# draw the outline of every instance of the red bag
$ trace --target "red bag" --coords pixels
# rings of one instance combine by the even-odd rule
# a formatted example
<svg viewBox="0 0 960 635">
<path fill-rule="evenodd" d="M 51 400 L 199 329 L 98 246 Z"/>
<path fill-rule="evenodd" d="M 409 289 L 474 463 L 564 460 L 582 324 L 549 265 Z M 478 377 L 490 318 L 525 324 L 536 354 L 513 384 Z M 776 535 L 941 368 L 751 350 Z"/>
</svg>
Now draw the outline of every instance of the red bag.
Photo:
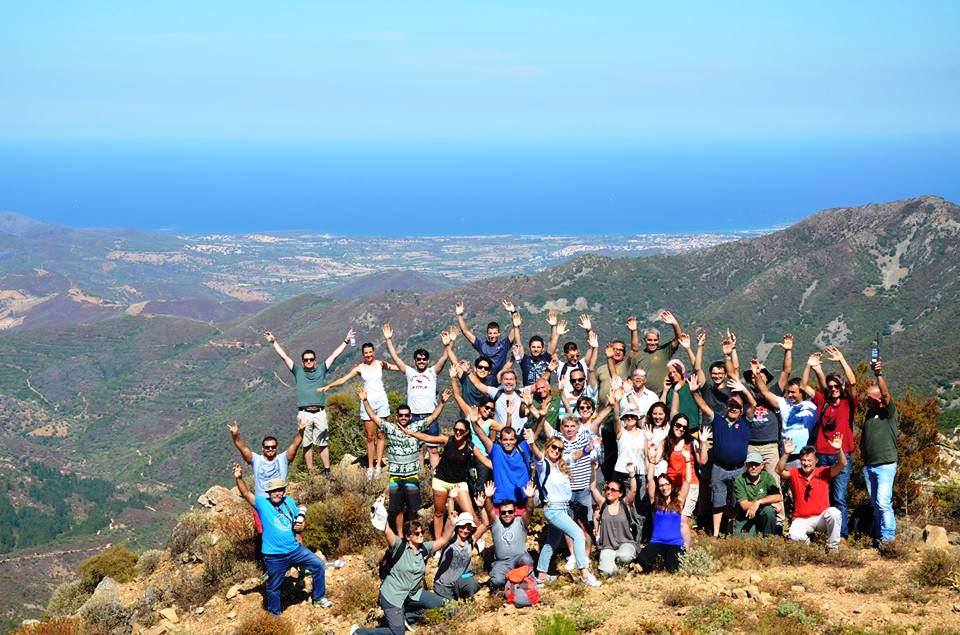
<svg viewBox="0 0 960 635">
<path fill-rule="evenodd" d="M 526 565 L 522 565 L 511 570 L 506 575 L 505 597 L 508 602 L 519 608 L 535 605 L 539 603 L 541 599 L 533 567 Z"/>
</svg>

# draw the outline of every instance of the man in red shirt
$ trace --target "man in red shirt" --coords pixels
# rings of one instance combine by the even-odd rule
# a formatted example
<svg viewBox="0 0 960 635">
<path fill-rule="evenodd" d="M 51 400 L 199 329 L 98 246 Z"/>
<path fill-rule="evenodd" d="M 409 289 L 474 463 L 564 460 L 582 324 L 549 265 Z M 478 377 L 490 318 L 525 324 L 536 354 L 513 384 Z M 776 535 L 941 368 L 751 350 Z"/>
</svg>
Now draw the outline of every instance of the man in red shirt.
<svg viewBox="0 0 960 635">
<path fill-rule="evenodd" d="M 812 398 L 818 409 L 819 417 L 815 432 L 814 444 L 818 466 L 833 466 L 839 459 L 834 450 L 833 440 L 842 436 L 846 467 L 833 479 L 830 489 L 830 503 L 839 510 L 841 515 L 841 537 L 845 539 L 848 535 L 847 522 L 847 490 L 852 471 L 851 453 L 854 449 L 853 419 L 858 403 L 855 374 L 837 347 L 828 345 L 826 351 L 830 358 L 842 366 L 844 378 L 837 374 L 825 375 L 821 367 L 819 353 L 811 355 L 803 374 L 801 388 Z M 810 370 L 814 371 L 823 390 L 813 390 L 808 383 Z"/>
<path fill-rule="evenodd" d="M 843 448 L 843 435 L 837 435 L 830 442 L 830 446 L 835 450 L 836 462 L 830 466 L 816 466 L 817 459 L 815 447 L 805 446 L 800 452 L 800 467 L 786 470 L 785 465 L 789 456 L 796 451 L 792 441 L 788 437 L 784 442 L 784 452 L 777 464 L 777 472 L 784 480 L 788 478 L 794 502 L 794 510 L 789 533 L 789 540 L 809 542 L 809 534 L 815 531 L 824 531 L 827 535 L 827 549 L 834 552 L 839 548 L 841 524 L 840 510 L 830 505 L 830 482 L 847 467 L 847 458 Z"/>
</svg>

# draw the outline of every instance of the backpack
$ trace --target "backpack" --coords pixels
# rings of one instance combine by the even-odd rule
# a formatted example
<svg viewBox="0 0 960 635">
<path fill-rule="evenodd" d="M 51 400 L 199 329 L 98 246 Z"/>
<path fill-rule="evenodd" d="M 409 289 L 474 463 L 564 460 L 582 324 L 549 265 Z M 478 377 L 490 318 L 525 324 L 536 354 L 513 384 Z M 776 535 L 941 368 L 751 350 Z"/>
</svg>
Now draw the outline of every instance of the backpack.
<svg viewBox="0 0 960 635">
<path fill-rule="evenodd" d="M 396 546 L 388 546 L 381 558 L 378 564 L 378 574 L 381 581 L 386 579 L 394 567 L 402 557 L 407 545 L 406 540 L 401 540 L 403 547 L 398 549 Z M 421 547 L 420 552 L 420 556 L 426 560 L 425 550 Z"/>
<path fill-rule="evenodd" d="M 642 533 L 644 521 L 637 513 L 633 504 L 626 504 L 621 498 L 620 505 L 621 509 L 626 511 L 630 532 L 635 544 L 639 550 L 641 546 Z M 604 511 L 607 507 L 607 502 L 601 504 L 597 518 L 598 523 L 596 529 L 596 534 L 599 541 L 600 524 L 603 520 L 603 515 Z"/>
<path fill-rule="evenodd" d="M 538 504 L 543 505 L 547 504 L 547 495 L 545 487 L 551 471 L 551 466 L 549 461 L 544 458 L 542 462 L 544 466 L 543 477 L 542 482 L 540 478 L 536 478 L 536 482 L 537 490 L 536 494 L 539 499 Z"/>
<path fill-rule="evenodd" d="M 534 568 L 528 565 L 523 565 L 513 569 L 506 574 L 505 597 L 507 602 L 519 608 L 537 605 L 541 600 L 537 580 L 533 574 Z"/>
</svg>

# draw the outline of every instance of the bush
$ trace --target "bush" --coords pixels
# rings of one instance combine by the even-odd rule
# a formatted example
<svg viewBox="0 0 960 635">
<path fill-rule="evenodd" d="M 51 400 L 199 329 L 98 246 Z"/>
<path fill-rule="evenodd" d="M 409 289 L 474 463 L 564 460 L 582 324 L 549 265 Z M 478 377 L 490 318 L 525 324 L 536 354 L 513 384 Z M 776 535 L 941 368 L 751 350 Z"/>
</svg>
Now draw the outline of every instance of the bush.
<svg viewBox="0 0 960 635">
<path fill-rule="evenodd" d="M 921 561 L 915 565 L 911 572 L 911 579 L 918 585 L 922 587 L 952 587 L 960 576 L 960 562 L 953 550 L 935 549 L 925 549 Z"/>
<path fill-rule="evenodd" d="M 803 543 L 794 541 L 767 539 L 760 537 L 744 537 L 744 538 L 702 541 L 703 549 L 709 552 L 720 566 L 740 567 L 747 563 L 766 566 L 779 565 L 799 566 L 809 564 L 842 567 L 857 567 L 862 565 L 859 553 L 855 549 L 841 548 L 839 552 L 833 553 L 827 552 L 823 546 L 811 543 Z"/>
<path fill-rule="evenodd" d="M 685 585 L 681 585 L 671 587 L 664 591 L 662 595 L 663 605 L 671 607 L 683 607 L 700 603 L 700 599 L 694 591 L 689 587 Z"/>
<path fill-rule="evenodd" d="M 940 511 L 949 519 L 955 522 L 960 522 L 960 479 L 955 478 L 947 482 L 936 485 L 934 489 Z"/>
<path fill-rule="evenodd" d="M 79 617 L 60 617 L 49 620 L 45 620 L 38 624 L 21 626 L 11 631 L 9 635 L 87 635 L 88 631 L 83 622 Z"/>
<path fill-rule="evenodd" d="M 878 550 L 879 555 L 884 559 L 891 560 L 905 560 L 910 557 L 914 550 L 913 546 L 905 538 L 901 537 L 894 540 L 881 543 Z"/>
<path fill-rule="evenodd" d="M 291 623 L 281 616 L 276 616 L 265 611 L 257 611 L 245 618 L 236 631 L 237 635 L 295 635 L 296 631 Z"/>
<path fill-rule="evenodd" d="M 380 533 L 369 522 L 369 501 L 356 494 L 345 493 L 338 497 L 320 501 L 308 507 L 307 521 L 303 535 L 304 544 L 314 550 L 319 549 L 327 557 L 361 552 L 367 545 L 379 543 Z"/>
<path fill-rule="evenodd" d="M 136 565 L 136 569 L 138 577 L 148 576 L 154 572 L 162 561 L 166 558 L 166 554 L 163 550 L 152 549 L 143 552 L 138 559 Z"/>
<path fill-rule="evenodd" d="M 208 531 L 210 527 L 210 520 L 206 512 L 198 510 L 193 510 L 181 516 L 171 533 L 166 546 L 172 557 L 176 557 L 186 552 L 193 545 L 197 538 Z"/>
<path fill-rule="evenodd" d="M 534 621 L 535 635 L 577 635 L 578 632 L 572 620 L 563 613 L 553 613 L 547 616 L 537 616 Z"/>
<path fill-rule="evenodd" d="M 62 616 L 68 616 L 75 613 L 91 595 L 91 592 L 81 580 L 74 580 L 65 582 L 56 587 L 47 605 L 47 611 L 48 615 L 57 617 Z"/>
<path fill-rule="evenodd" d="M 760 632 L 775 632 L 781 635 L 805 635 L 812 632 L 816 632 L 816 627 L 822 622 L 822 617 L 814 611 L 790 600 L 780 602 L 773 610 L 767 611 L 761 614 L 759 626 L 756 630 Z"/>
<path fill-rule="evenodd" d="M 156 611 L 165 600 L 166 594 L 163 589 L 150 585 L 145 590 L 143 594 L 137 600 L 132 607 L 134 620 L 138 623 L 144 626 L 151 626 L 159 621 L 159 616 Z"/>
<path fill-rule="evenodd" d="M 711 553 L 707 550 L 701 547 L 693 547 L 680 554 L 679 558 L 680 564 L 679 572 L 684 575 L 692 577 L 697 577 L 705 575 L 719 569 Z"/>
<path fill-rule="evenodd" d="M 476 609 L 472 601 L 466 600 L 453 600 L 445 603 L 440 607 L 426 610 L 423 614 L 423 621 L 426 626 L 453 626 L 473 619 L 477 614 Z"/>
<path fill-rule="evenodd" d="M 365 472 L 355 467 L 343 467 L 335 466 L 331 468 L 332 476 L 327 478 L 319 474 L 304 475 L 297 485 L 295 497 L 300 505 L 309 505 L 316 502 L 338 497 L 346 493 L 359 494 L 371 502 L 384 491 L 383 484 L 378 481 L 367 481 Z"/>
<path fill-rule="evenodd" d="M 893 582 L 889 577 L 880 576 L 875 573 L 865 573 L 854 582 L 847 585 L 850 590 L 856 593 L 865 594 L 876 594 L 881 593 L 889 589 Z"/>
<path fill-rule="evenodd" d="M 370 573 L 374 568 L 350 574 L 332 588 L 335 603 L 332 609 L 333 615 L 344 616 L 349 616 L 359 612 L 365 613 L 377 606 L 380 584 L 379 579 Z"/>
<path fill-rule="evenodd" d="M 684 622 L 687 627 L 697 633 L 710 634 L 722 632 L 731 632 L 740 620 L 741 616 L 735 607 L 723 601 L 716 600 L 707 602 L 690 610 L 685 617 Z"/>
<path fill-rule="evenodd" d="M 238 560 L 256 561 L 256 536 L 251 511 L 245 502 L 233 506 L 223 513 L 218 515 L 215 530 L 222 538 L 220 546 L 224 549 L 232 552 Z"/>
<path fill-rule="evenodd" d="M 81 616 L 87 624 L 98 630 L 111 631 L 116 629 L 128 632 L 132 624 L 133 610 L 116 601 L 109 601 L 86 606 L 81 612 Z"/>
<path fill-rule="evenodd" d="M 128 582 L 134 579 L 136 574 L 137 554 L 122 544 L 118 544 L 88 558 L 79 565 L 78 570 L 82 582 L 86 589 L 92 592 L 104 577 L 109 577 L 120 583 Z"/>
</svg>

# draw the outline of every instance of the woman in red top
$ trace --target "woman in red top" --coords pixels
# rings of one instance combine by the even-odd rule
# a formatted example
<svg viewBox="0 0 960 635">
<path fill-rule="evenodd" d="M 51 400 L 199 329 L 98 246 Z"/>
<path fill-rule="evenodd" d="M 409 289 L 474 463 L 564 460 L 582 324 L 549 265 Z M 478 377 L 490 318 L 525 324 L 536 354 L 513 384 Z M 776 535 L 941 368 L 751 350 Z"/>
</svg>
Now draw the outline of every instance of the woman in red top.
<svg viewBox="0 0 960 635">
<path fill-rule="evenodd" d="M 685 547 L 689 547 L 692 539 L 692 525 L 699 492 L 699 482 L 696 466 L 706 462 L 707 456 L 699 442 L 690 435 L 688 417 L 682 413 L 677 413 L 672 417 L 670 429 L 661 446 L 659 456 L 667 462 L 666 475 L 675 489 L 679 489 L 683 484 L 686 472 L 686 463 L 690 464 L 690 475 L 689 490 L 681 513 L 682 517 L 681 532 Z"/>
<path fill-rule="evenodd" d="M 818 466 L 833 466 L 837 461 L 837 455 L 832 443 L 838 436 L 842 441 L 842 449 L 846 457 L 846 464 L 842 471 L 832 480 L 830 490 L 831 505 L 839 510 L 841 515 L 841 537 L 845 539 L 848 535 L 847 514 L 847 490 L 852 471 L 852 453 L 854 449 L 853 418 L 857 407 L 856 376 L 837 346 L 827 346 L 826 351 L 830 359 L 841 364 L 845 378 L 837 374 L 825 375 L 822 369 L 820 352 L 810 356 L 803 374 L 801 388 L 812 398 L 818 409 L 819 419 L 813 434 Z M 814 390 L 809 384 L 809 375 L 811 368 L 817 376 L 819 383 L 825 390 Z"/>
</svg>

